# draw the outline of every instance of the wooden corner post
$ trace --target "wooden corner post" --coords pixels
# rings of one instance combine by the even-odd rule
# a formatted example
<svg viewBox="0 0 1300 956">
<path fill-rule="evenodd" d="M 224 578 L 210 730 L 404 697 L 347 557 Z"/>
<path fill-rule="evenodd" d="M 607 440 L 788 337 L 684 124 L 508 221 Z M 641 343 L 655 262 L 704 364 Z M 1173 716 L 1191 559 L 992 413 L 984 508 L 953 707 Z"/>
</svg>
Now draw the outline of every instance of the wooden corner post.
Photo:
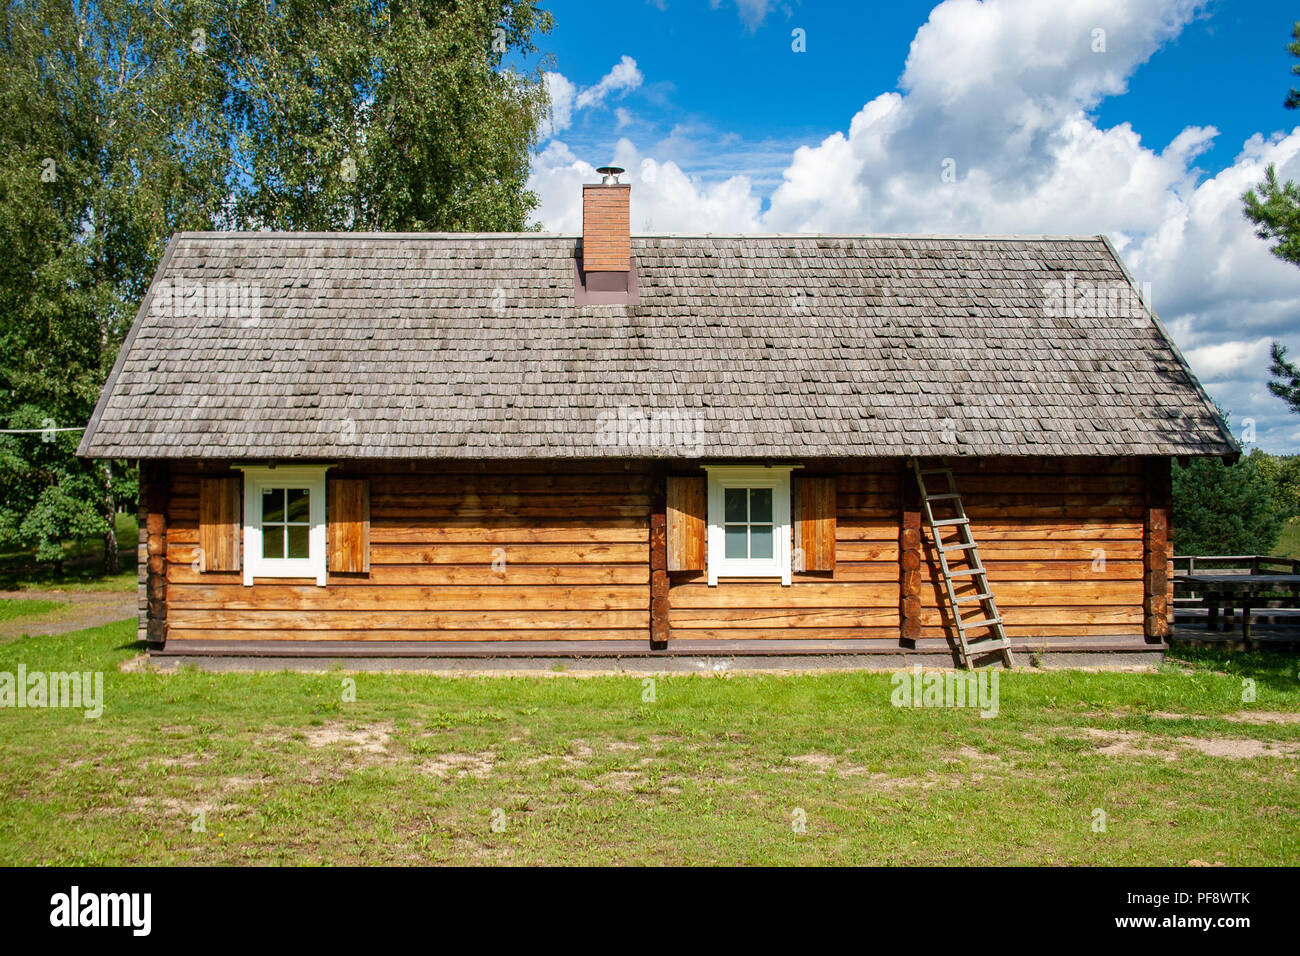
<svg viewBox="0 0 1300 956">
<path fill-rule="evenodd" d="M 167 634 L 166 610 L 167 546 L 166 507 L 168 478 L 166 465 L 158 462 L 142 462 L 140 466 L 139 517 L 138 548 L 137 553 L 140 600 L 140 619 L 139 636 L 152 648 L 160 649 L 164 646 Z"/>
<path fill-rule="evenodd" d="M 669 616 L 669 590 L 667 524 L 667 475 L 657 469 L 653 474 L 650 498 L 649 556 L 650 568 L 650 641 L 652 648 L 661 649 L 666 647 L 670 635 Z"/>
<path fill-rule="evenodd" d="M 1148 458 L 1144 463 L 1144 529 L 1143 533 L 1144 623 L 1144 636 L 1149 643 L 1161 643 L 1167 640 L 1171 631 L 1170 612 L 1172 605 L 1170 594 L 1172 551 L 1171 513 L 1172 509 L 1171 465 L 1169 458 Z"/>
<path fill-rule="evenodd" d="M 899 579 L 900 642 L 906 647 L 914 647 L 921 634 L 921 618 L 922 550 L 920 496 L 915 477 L 905 458 L 900 469 Z"/>
</svg>

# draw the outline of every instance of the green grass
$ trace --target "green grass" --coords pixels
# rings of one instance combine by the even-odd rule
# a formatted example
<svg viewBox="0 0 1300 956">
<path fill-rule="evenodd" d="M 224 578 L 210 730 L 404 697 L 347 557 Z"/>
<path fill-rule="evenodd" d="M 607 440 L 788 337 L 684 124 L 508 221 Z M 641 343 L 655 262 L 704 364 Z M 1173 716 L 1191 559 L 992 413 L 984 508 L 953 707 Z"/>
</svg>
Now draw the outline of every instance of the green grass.
<svg viewBox="0 0 1300 956">
<path fill-rule="evenodd" d="M 984 720 L 973 710 L 891 707 L 891 675 L 880 673 L 657 678 L 651 703 L 641 676 L 460 678 L 420 674 L 121 672 L 117 664 L 138 654 L 134 621 L 56 637 L 25 638 L 0 646 L 0 669 L 103 671 L 106 707 L 98 720 L 67 709 L 0 709 L 0 864 L 547 863 L 888 864 L 1300 864 L 1300 722 L 1300 690 L 1294 657 L 1197 653 L 1156 673 L 1018 672 L 1000 676 L 1000 715 Z M 1267 748 L 1286 755 L 1234 759 L 1202 752 L 1210 746 Z M 1258 725 L 1235 720 L 1243 710 L 1285 715 Z M 1254 680 L 1258 700 L 1242 704 L 1243 678 Z M 1097 808 L 1106 812 L 1106 832 L 1092 831 Z M 356 702 L 343 701 L 346 680 L 355 680 Z M 206 831 L 191 829 L 199 809 L 206 811 Z M 791 826 L 802 810 L 806 833 Z"/>
<path fill-rule="evenodd" d="M 1284 526 L 1274 551 L 1274 555 L 1295 559 L 1300 557 L 1300 517 L 1291 517 Z"/>
<path fill-rule="evenodd" d="M 136 587 L 135 551 L 138 523 L 134 515 L 118 514 L 115 519 L 122 571 L 119 575 L 105 576 L 102 571 L 104 550 L 102 539 L 63 542 L 64 561 L 62 572 L 56 572 L 51 562 L 37 562 L 32 551 L 0 552 L 0 590 L 129 590 Z"/>
<path fill-rule="evenodd" d="M 0 622 L 9 621 L 46 614 L 64 606 L 62 602 L 37 599 L 0 599 Z"/>
</svg>

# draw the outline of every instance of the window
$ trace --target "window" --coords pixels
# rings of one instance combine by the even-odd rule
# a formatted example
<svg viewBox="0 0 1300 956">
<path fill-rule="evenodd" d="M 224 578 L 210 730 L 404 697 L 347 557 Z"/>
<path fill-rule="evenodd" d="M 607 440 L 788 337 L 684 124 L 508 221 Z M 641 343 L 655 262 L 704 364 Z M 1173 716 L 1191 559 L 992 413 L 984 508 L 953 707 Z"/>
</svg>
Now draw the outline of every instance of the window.
<svg viewBox="0 0 1300 956">
<path fill-rule="evenodd" d="M 244 585 L 252 585 L 257 577 L 314 578 L 320 587 L 326 584 L 325 475 L 328 466 L 281 466 L 277 467 L 244 467 L 244 542 L 245 548 Z"/>
<path fill-rule="evenodd" d="M 263 559 L 310 559 L 310 488 L 287 488 L 274 487 L 262 489 L 262 517 L 261 521 L 262 555 Z"/>
<path fill-rule="evenodd" d="M 708 476 L 708 576 L 710 586 L 716 585 L 719 577 L 755 576 L 780 578 L 783 584 L 791 584 L 790 541 L 790 471 L 795 466 L 705 466 Z"/>
</svg>

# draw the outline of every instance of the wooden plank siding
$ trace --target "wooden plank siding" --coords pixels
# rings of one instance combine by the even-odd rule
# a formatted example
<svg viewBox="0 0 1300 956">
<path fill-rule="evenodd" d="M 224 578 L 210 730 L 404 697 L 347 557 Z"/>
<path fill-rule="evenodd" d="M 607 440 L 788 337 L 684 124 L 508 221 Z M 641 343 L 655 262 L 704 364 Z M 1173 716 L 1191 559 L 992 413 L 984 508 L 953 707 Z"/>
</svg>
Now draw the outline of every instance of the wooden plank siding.
<svg viewBox="0 0 1300 956">
<path fill-rule="evenodd" d="M 1020 637 L 1130 636 L 1143 634 L 1145 484 L 1142 459 L 953 459 L 954 474 L 1010 635 Z M 834 573 L 796 573 L 790 588 L 767 582 L 724 581 L 710 590 L 703 575 L 673 574 L 670 621 L 675 639 L 879 639 L 894 642 L 953 636 L 937 560 L 927 532 L 919 533 L 925 545 L 916 551 L 920 519 L 902 459 L 890 459 L 819 468 L 819 473 L 835 476 L 837 520 Z M 958 593 L 974 593 L 966 585 Z"/>
<path fill-rule="evenodd" d="M 949 459 L 1009 637 L 1130 636 L 1143 634 L 1144 502 L 1145 478 L 1142 458 L 1043 460 L 1038 459 Z M 924 546 L 921 637 L 948 637 L 952 626 L 937 559 L 927 531 Z M 976 591 L 970 583 L 955 588 L 959 597 Z"/>
<path fill-rule="evenodd" d="M 186 640 L 362 640 L 373 641 L 646 640 L 650 621 L 648 545 L 651 476 L 605 466 L 577 465 L 551 473 L 524 467 L 495 470 L 417 469 L 399 465 L 331 469 L 329 477 L 366 480 L 369 488 L 369 570 L 364 573 L 328 573 L 325 588 L 304 579 L 263 579 L 246 588 L 239 573 L 200 572 L 193 564 L 198 542 L 198 493 L 202 479 L 228 475 L 223 469 L 174 467 L 170 481 L 167 583 L 169 641 L 182 646 Z"/>
<path fill-rule="evenodd" d="M 711 589 L 703 573 L 674 573 L 670 597 L 670 618 L 673 640 L 877 638 L 897 642 L 899 638 L 899 504 L 901 467 L 897 459 L 878 459 L 847 464 L 815 463 L 815 474 L 835 479 L 836 505 L 834 570 L 795 572 L 789 588 L 773 582 L 724 579 Z"/>
<path fill-rule="evenodd" d="M 672 499 L 666 476 L 702 474 L 690 465 L 529 462 L 411 467 L 398 463 L 331 469 L 330 478 L 365 480 L 370 493 L 368 572 L 328 573 L 325 588 L 309 580 L 263 579 L 246 588 L 239 572 L 202 571 L 197 561 L 200 482 L 235 474 L 222 466 L 174 465 L 149 471 L 154 535 L 141 534 L 151 559 L 148 591 L 169 643 L 192 641 L 634 641 L 672 648 L 674 641 L 877 640 L 893 643 L 951 636 L 951 624 L 929 532 L 918 533 L 917 503 L 902 458 L 808 462 L 808 472 L 834 480 L 834 570 L 795 572 L 789 588 L 769 580 L 725 579 L 711 589 L 702 570 L 672 571 Z M 1146 549 L 1168 547 L 1168 534 L 1153 534 L 1151 509 L 1167 501 L 1168 489 L 1152 488 L 1168 473 L 1142 459 L 989 459 L 951 460 L 1009 635 L 1016 637 L 1130 637 L 1142 634 L 1162 608 L 1155 591 L 1165 585 Z"/>
</svg>

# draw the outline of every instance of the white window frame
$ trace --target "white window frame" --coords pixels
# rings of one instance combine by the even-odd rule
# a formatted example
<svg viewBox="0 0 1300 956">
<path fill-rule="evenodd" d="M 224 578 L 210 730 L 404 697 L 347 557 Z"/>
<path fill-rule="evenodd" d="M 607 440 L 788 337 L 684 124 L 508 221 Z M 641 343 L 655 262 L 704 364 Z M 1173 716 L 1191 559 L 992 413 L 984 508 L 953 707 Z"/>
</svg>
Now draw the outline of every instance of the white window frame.
<svg viewBox="0 0 1300 956">
<path fill-rule="evenodd" d="M 708 586 L 716 586 L 720 577 L 779 577 L 783 586 L 792 584 L 791 537 L 791 471 L 798 465 L 770 466 L 703 465 L 708 477 Z M 769 559 L 727 559 L 725 555 L 725 521 L 724 494 L 726 489 L 735 487 L 754 488 L 771 488 L 773 492 L 773 557 Z"/>
<path fill-rule="evenodd" d="M 243 585 L 252 586 L 256 578 L 314 578 L 318 586 L 325 586 L 327 571 L 326 538 L 326 473 L 330 465 L 282 465 L 278 466 L 234 466 L 244 474 L 243 538 L 244 544 Z M 301 487 L 309 490 L 309 558 L 264 558 L 262 552 L 262 494 L 265 489 Z"/>
</svg>

